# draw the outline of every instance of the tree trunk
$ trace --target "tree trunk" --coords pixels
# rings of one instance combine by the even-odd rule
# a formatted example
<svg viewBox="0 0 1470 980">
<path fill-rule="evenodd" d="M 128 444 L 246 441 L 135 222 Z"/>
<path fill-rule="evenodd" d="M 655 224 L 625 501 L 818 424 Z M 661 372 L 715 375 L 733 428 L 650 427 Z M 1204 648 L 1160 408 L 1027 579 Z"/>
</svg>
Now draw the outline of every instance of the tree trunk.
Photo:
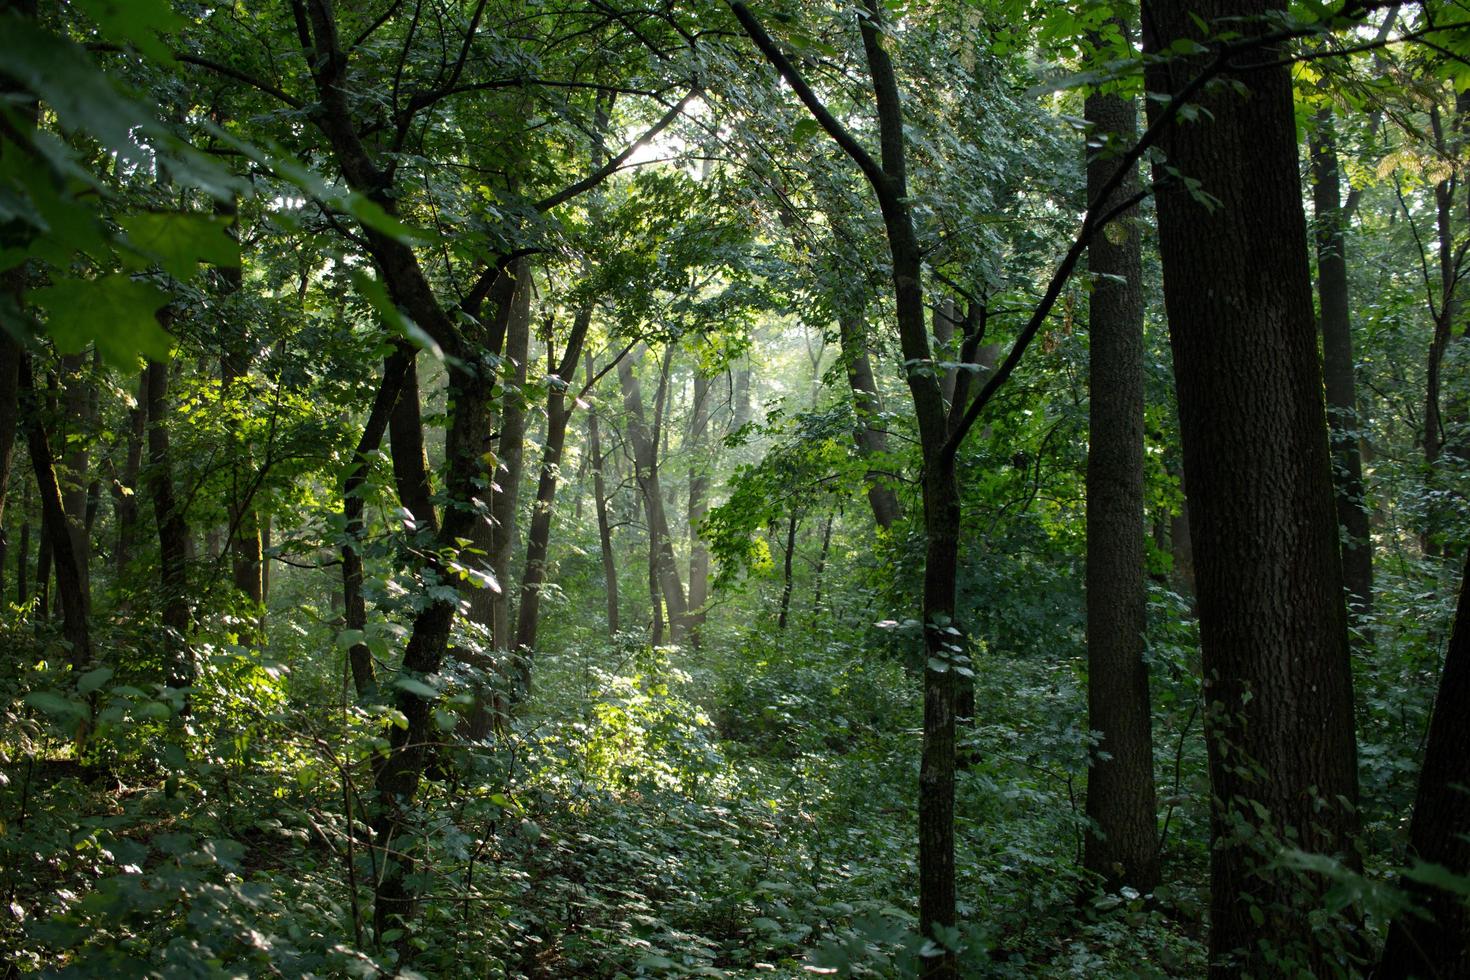
<svg viewBox="0 0 1470 980">
<path fill-rule="evenodd" d="M 865 478 L 868 499 L 876 523 L 884 530 L 889 529 L 901 516 L 900 504 L 892 487 L 872 463 L 882 459 L 887 454 L 887 434 L 880 420 L 881 406 L 860 317 L 843 312 L 838 312 L 839 340 L 845 369 L 853 396 L 853 405 L 858 424 L 854 431 L 854 440 L 861 455 L 871 463 Z"/>
<path fill-rule="evenodd" d="M 80 576 L 81 560 L 73 553 L 74 539 L 68 528 L 64 511 L 61 488 L 56 476 L 54 459 L 42 417 L 39 397 L 34 384 L 29 357 L 23 354 L 19 359 L 18 378 L 22 409 L 27 418 L 28 447 L 40 497 L 43 519 L 43 546 L 53 559 L 63 624 L 63 636 L 69 645 L 69 660 L 74 670 L 80 671 L 92 663 L 93 655 L 90 638 L 90 613 L 85 586 Z M 41 591 L 41 608 L 45 608 L 49 591 L 44 586 Z M 50 572 L 38 569 L 38 583 L 44 583 Z"/>
<path fill-rule="evenodd" d="M 823 612 L 823 579 L 829 554 L 835 514 L 829 513 L 824 524 L 821 546 L 814 576 L 813 605 L 814 613 L 819 617 Z"/>
<path fill-rule="evenodd" d="M 940 354 L 945 360 L 952 362 L 957 361 L 956 353 L 953 349 L 954 336 L 959 325 L 959 316 L 955 300 L 949 296 L 943 296 L 935 307 L 932 320 L 936 353 Z M 958 374 L 958 368 L 952 366 L 940 370 L 941 389 L 946 404 L 952 404 L 955 397 Z"/>
<path fill-rule="evenodd" d="M 24 605 L 28 597 L 29 554 L 30 550 L 31 526 L 29 519 L 24 519 L 21 524 L 16 561 L 16 593 L 18 605 Z"/>
<path fill-rule="evenodd" d="M 243 594 L 251 604 L 257 622 L 251 640 L 264 641 L 264 566 L 260 516 L 254 504 L 256 489 L 253 460 L 246 458 L 243 472 L 238 458 L 231 461 L 231 495 L 227 503 L 227 512 L 232 532 L 230 542 L 232 581 L 236 590 Z M 248 376 L 250 365 L 250 347 L 248 330 L 244 322 L 226 322 L 221 337 L 223 352 L 220 358 L 221 393 L 224 400 L 236 395 L 237 384 Z M 217 267 L 213 270 L 222 306 L 228 310 L 233 296 L 241 290 L 244 270 L 238 265 Z M 228 219 L 231 237 L 238 239 L 238 205 L 232 201 L 215 204 L 216 214 Z"/>
<path fill-rule="evenodd" d="M 680 642 L 687 619 L 687 602 L 674 555 L 658 472 L 658 457 L 657 434 L 649 429 L 644 413 L 640 384 L 634 372 L 634 364 L 642 350 L 641 346 L 618 364 L 618 371 L 627 419 L 627 435 L 633 451 L 637 479 L 644 501 L 648 519 L 651 541 L 656 542 L 651 558 L 655 576 L 667 609 L 672 642 Z"/>
<path fill-rule="evenodd" d="M 1139 220 L 1133 208 L 1091 239 L 1087 257 L 1093 278 L 1089 317 L 1089 450 L 1087 464 L 1087 562 L 1088 727 L 1099 737 L 1089 764 L 1086 810 L 1090 824 L 1085 840 L 1084 865 L 1111 891 L 1127 885 L 1147 894 L 1158 883 L 1156 807 L 1148 668 L 1143 655 L 1146 617 L 1144 494 L 1144 313 Z M 1103 147 L 1088 151 L 1087 200 L 1109 210 L 1138 191 L 1137 174 L 1130 174 L 1107 201 L 1097 200 L 1117 168 L 1119 155 L 1137 141 L 1136 106 L 1131 99 L 1111 94 L 1091 94 L 1085 102 L 1089 145 L 1100 141 Z"/>
<path fill-rule="evenodd" d="M 710 382 L 696 367 L 693 383 L 693 403 L 691 409 L 688 449 L 692 458 L 689 469 L 688 514 L 689 571 L 688 595 L 691 641 L 698 645 L 699 631 L 706 619 L 706 606 L 709 596 L 710 556 L 700 530 L 708 510 L 708 489 L 711 460 L 707 435 L 708 431 Z"/>
<path fill-rule="evenodd" d="M 50 530 L 50 522 L 45 501 L 45 491 L 42 491 L 41 516 L 37 554 L 36 579 L 35 583 L 36 599 L 35 616 L 38 623 L 50 620 L 51 610 L 52 536 Z"/>
<path fill-rule="evenodd" d="M 1315 231 L 1324 379 L 1333 455 L 1333 470 L 1344 579 L 1350 616 L 1365 623 L 1371 617 L 1373 584 L 1372 545 L 1362 471 L 1345 246 L 1345 220 L 1341 203 L 1340 172 L 1330 109 L 1319 110 L 1315 134 L 1309 142 L 1313 176 Z"/>
<path fill-rule="evenodd" d="M 588 433 L 598 530 L 604 579 L 608 633 L 610 638 L 615 638 L 619 631 L 619 598 L 615 556 L 612 545 L 604 471 L 605 458 L 601 447 L 598 414 L 595 407 L 588 412 Z M 595 373 L 592 355 L 588 353 L 586 364 L 587 379 L 590 385 Z"/>
<path fill-rule="evenodd" d="M 494 588 L 480 587 L 485 583 L 467 583 L 468 619 L 482 629 L 488 648 L 481 642 L 459 654 L 476 671 L 473 706 L 463 727 L 463 734 L 470 742 L 486 739 L 494 727 L 504 723 L 504 700 L 492 678 L 498 673 L 505 677 L 509 668 L 503 651 L 497 654 L 493 630 L 498 590 L 508 589 L 510 583 L 500 577 L 494 566 L 497 529 L 494 513 L 498 476 L 492 468 L 487 486 L 479 490 L 468 536 L 475 554 L 468 559 L 488 572 L 494 582 Z M 529 314 L 529 271 L 523 262 L 514 264 L 497 274 L 485 300 L 490 309 L 489 325 L 484 344 L 484 355 L 500 358 L 505 351 L 508 335 L 522 328 L 512 322 Z M 482 448 L 492 445 L 493 394 L 485 409 L 485 428 L 481 436 Z M 492 393 L 495 378 L 492 374 L 487 383 Z"/>
<path fill-rule="evenodd" d="M 498 466 L 495 474 L 491 508 L 493 537 L 490 551 L 492 570 L 501 587 L 499 592 L 492 591 L 489 596 L 492 607 L 492 630 L 495 648 L 502 658 L 514 656 L 511 613 L 511 570 L 518 532 L 517 521 L 527 415 L 524 391 L 528 375 L 531 288 L 529 263 L 523 260 L 516 265 L 517 284 L 513 310 L 506 335 L 505 354 L 513 366 L 515 376 L 503 386 L 499 420 Z"/>
<path fill-rule="evenodd" d="M 1248 57 L 1270 67 L 1229 73 L 1250 95 L 1217 85 L 1198 98 L 1205 121 L 1169 127 L 1160 140 L 1170 169 L 1158 168 L 1159 239 L 1176 380 L 1199 604 L 1208 758 L 1214 801 L 1212 814 L 1210 976 L 1277 975 L 1290 963 L 1294 972 L 1331 973 L 1336 954 L 1357 943 L 1347 922 L 1317 922 L 1321 886 L 1272 865 L 1283 845 L 1324 854 L 1348 854 L 1357 830 L 1357 783 L 1352 690 L 1334 496 L 1299 179 L 1291 78 L 1278 46 L 1265 46 Z M 1162 52 L 1179 39 L 1201 40 L 1197 23 L 1210 22 L 1215 30 L 1262 32 L 1283 7 L 1269 0 L 1168 0 L 1144 6 L 1146 51 Z M 1209 59 L 1198 56 L 1155 63 L 1148 71 L 1149 92 L 1179 93 Z M 1219 202 L 1208 208 L 1169 173 L 1176 168 Z"/>
<path fill-rule="evenodd" d="M 190 618 L 188 586 L 188 529 L 180 502 L 175 497 L 169 441 L 167 405 L 169 365 L 149 359 L 147 368 L 149 481 L 160 545 L 160 571 L 163 600 L 162 621 L 166 636 L 166 682 L 171 688 L 187 687 L 194 681 L 195 667 L 188 641 Z"/>
<path fill-rule="evenodd" d="M 8 540 L 4 522 L 8 489 L 11 479 L 14 443 L 19 423 L 20 370 L 21 348 L 5 330 L 0 330 L 0 598 L 4 593 L 5 567 L 8 548 Z"/>
<path fill-rule="evenodd" d="M 134 406 L 129 414 L 123 470 L 114 477 L 112 488 L 117 536 L 114 558 L 114 569 L 119 581 L 124 581 L 137 541 L 139 518 L 138 496 L 144 441 L 146 437 L 148 390 L 148 373 L 145 367 L 139 374 Z"/>
<path fill-rule="evenodd" d="M 1470 714 L 1464 709 L 1470 702 L 1470 561 L 1467 561 L 1456 614 L 1425 745 L 1424 759 L 1410 830 L 1410 855 L 1414 860 L 1434 864 L 1460 876 L 1470 875 L 1470 750 Z M 1404 913 L 1391 924 L 1377 975 L 1382 980 L 1417 977 L 1470 978 L 1470 911 L 1462 896 L 1406 877 L 1401 884 L 1428 919 Z"/>
<path fill-rule="evenodd" d="M 90 454 L 88 449 L 91 439 L 90 409 L 94 400 L 94 383 L 88 375 L 87 362 L 82 354 L 63 356 L 60 360 L 63 417 L 61 441 L 66 448 L 62 456 L 63 469 L 62 496 L 67 532 L 72 540 L 71 552 L 78 563 L 78 576 L 84 595 L 85 604 L 90 607 L 90 549 L 86 534 L 87 489 Z"/>
<path fill-rule="evenodd" d="M 780 599 L 777 629 L 783 631 L 787 628 L 793 585 L 793 567 L 798 515 L 794 506 L 789 516 L 785 541 L 783 567 L 783 586 Z"/>
<path fill-rule="evenodd" d="M 1458 290 L 1464 254 L 1455 248 L 1454 223 L 1455 194 L 1459 181 L 1454 171 L 1435 185 L 1437 248 L 1439 264 L 1439 302 L 1429 302 L 1434 328 L 1427 359 L 1423 441 L 1427 488 L 1431 491 L 1421 539 L 1425 555 L 1440 555 L 1443 548 L 1442 536 L 1446 517 L 1444 506 L 1433 499 L 1444 491 L 1440 484 L 1440 458 L 1445 449 L 1446 429 L 1442 399 L 1444 359 L 1452 341 L 1461 303 Z M 1456 115 L 1447 128 L 1437 105 L 1431 107 L 1430 118 L 1437 151 L 1443 160 L 1458 159 L 1470 106 L 1470 92 L 1459 94 Z"/>
<path fill-rule="evenodd" d="M 517 691 L 523 695 L 530 693 L 532 677 L 532 658 L 537 645 L 541 591 L 545 581 L 554 505 L 567 429 L 574 406 L 567 403 L 567 397 L 590 325 L 593 308 L 590 302 L 578 310 L 554 377 L 548 379 L 547 412 L 547 429 L 538 481 L 537 495 L 527 539 L 525 566 L 522 578 L 515 643 L 517 654 Z"/>
<path fill-rule="evenodd" d="M 414 354 L 407 346 L 399 345 L 384 361 L 383 376 L 343 485 L 344 538 L 341 546 L 345 629 L 363 633 L 367 622 L 365 600 L 362 593 L 364 570 L 360 547 L 364 531 L 364 487 L 371 468 L 370 456 L 377 452 L 402 385 L 405 371 Z M 348 659 L 356 693 L 359 698 L 367 698 L 377 686 L 371 652 L 365 642 L 358 641 L 349 646 Z"/>
<path fill-rule="evenodd" d="M 404 842 L 416 820 L 411 807 L 432 746 L 438 743 L 432 719 L 433 700 L 402 685 L 394 685 L 394 703 L 408 724 L 391 729 L 389 751 L 376 766 L 375 781 L 378 813 L 374 821 L 375 837 L 384 866 L 375 896 L 375 928 L 380 936 L 389 929 L 406 927 L 414 913 L 417 893 L 412 877 L 416 863 L 416 846 Z M 450 363 L 448 378 L 450 416 L 445 443 L 448 476 L 446 483 L 447 504 L 443 509 L 438 536 L 426 553 L 424 572 L 447 582 L 452 576 L 443 556 L 455 553 L 460 541 L 469 538 L 477 513 L 472 504 L 485 477 L 484 440 L 488 430 L 493 374 L 482 365 L 482 348 L 468 344 L 450 353 L 461 364 Z M 415 618 L 399 676 L 423 683 L 442 669 L 454 616 L 460 602 L 457 597 L 435 597 Z"/>
<path fill-rule="evenodd" d="M 409 350 L 402 371 L 398 394 L 389 415 L 390 451 L 396 487 L 401 505 L 407 513 L 408 530 L 411 538 L 431 539 L 438 533 L 438 520 L 433 503 L 433 496 L 421 417 L 420 393 L 416 368 L 416 351 Z"/>
</svg>

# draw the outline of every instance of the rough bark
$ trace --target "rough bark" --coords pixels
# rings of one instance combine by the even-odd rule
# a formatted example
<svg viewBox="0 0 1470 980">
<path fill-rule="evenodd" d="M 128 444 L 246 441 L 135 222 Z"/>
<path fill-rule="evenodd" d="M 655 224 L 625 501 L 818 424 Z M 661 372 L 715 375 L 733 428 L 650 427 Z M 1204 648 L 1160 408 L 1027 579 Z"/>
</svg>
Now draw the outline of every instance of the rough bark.
<svg viewBox="0 0 1470 980">
<path fill-rule="evenodd" d="M 1410 858 L 1440 866 L 1457 875 L 1470 876 L 1470 750 L 1470 714 L 1464 709 L 1470 702 L 1470 561 L 1467 561 L 1456 613 L 1426 741 L 1424 759 L 1410 830 Z M 1392 922 L 1377 974 L 1380 980 L 1398 980 L 1411 977 L 1470 978 L 1470 911 L 1462 896 L 1405 877 L 1402 885 L 1428 919 L 1405 913 Z"/>
<path fill-rule="evenodd" d="M 1332 973 L 1336 955 L 1356 942 L 1344 921 L 1314 922 L 1320 885 L 1272 865 L 1280 845 L 1326 854 L 1347 854 L 1357 830 L 1357 785 L 1352 690 L 1336 515 L 1295 138 L 1291 77 L 1275 45 L 1253 51 L 1247 60 L 1271 66 L 1228 73 L 1249 95 L 1218 85 L 1198 98 L 1208 123 L 1170 126 L 1160 140 L 1169 166 L 1196 180 L 1219 204 L 1208 208 L 1178 179 L 1158 193 L 1159 235 L 1175 371 L 1198 593 L 1212 808 L 1210 969 L 1213 977 L 1278 974 L 1288 962 L 1309 973 Z M 1220 30 L 1259 32 L 1283 8 L 1269 0 L 1168 1 L 1144 6 L 1145 49 L 1160 52 L 1182 37 L 1199 40 L 1198 17 Z M 1179 93 L 1211 59 L 1204 55 L 1153 64 L 1147 77 L 1150 92 Z"/>
<path fill-rule="evenodd" d="M 1090 823 L 1084 846 L 1084 864 L 1110 891 L 1126 885 L 1148 893 L 1158 881 L 1156 807 L 1148 669 L 1144 657 L 1146 615 L 1144 493 L 1144 313 L 1139 220 L 1131 209 L 1091 241 L 1087 256 L 1093 279 L 1089 308 L 1089 448 L 1087 464 L 1086 567 L 1089 729 L 1098 735 L 1089 766 L 1086 810 Z M 1137 192 L 1137 175 L 1129 175 L 1107 201 L 1097 201 L 1118 166 L 1118 155 L 1137 140 L 1135 102 L 1114 94 L 1092 94 L 1085 102 L 1091 148 L 1087 168 L 1088 199 L 1110 209 Z"/>
<path fill-rule="evenodd" d="M 194 679 L 195 667 L 188 639 L 190 616 L 188 585 L 188 530 L 181 503 L 175 496 L 167 412 L 169 364 L 149 359 L 147 370 L 149 472 L 148 479 L 160 545 L 159 568 L 163 598 L 162 617 L 166 646 L 165 681 L 171 687 L 188 687 Z"/>
<path fill-rule="evenodd" d="M 588 412 L 588 430 L 589 448 L 593 479 L 594 498 L 603 571 L 607 614 L 608 637 L 615 638 L 620 629 L 619 614 L 619 597 L 615 554 L 612 546 L 610 522 L 608 516 L 606 484 L 603 467 L 606 459 L 602 451 L 598 416 L 595 406 Z M 595 374 L 593 359 L 589 352 L 586 363 L 587 381 L 589 385 Z"/>
<path fill-rule="evenodd" d="M 1327 410 L 1332 442 L 1334 483 L 1341 540 L 1343 575 L 1350 615 L 1365 623 L 1371 616 L 1373 587 L 1372 544 L 1363 484 L 1346 257 L 1346 224 L 1341 201 L 1340 172 L 1330 109 L 1318 112 L 1317 127 L 1309 143 L 1313 178 L 1317 281 Z"/>
</svg>

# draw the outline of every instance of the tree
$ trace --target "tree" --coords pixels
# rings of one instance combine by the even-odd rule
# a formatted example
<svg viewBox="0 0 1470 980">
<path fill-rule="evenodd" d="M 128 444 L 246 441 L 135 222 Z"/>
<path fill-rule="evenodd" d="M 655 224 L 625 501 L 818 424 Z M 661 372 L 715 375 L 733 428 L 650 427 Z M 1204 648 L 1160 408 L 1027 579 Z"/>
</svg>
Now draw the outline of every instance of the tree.
<svg viewBox="0 0 1470 980">
<path fill-rule="evenodd" d="M 1089 431 L 1087 477 L 1087 569 L 1088 727 L 1099 734 L 1088 775 L 1087 815 L 1095 825 L 1086 838 L 1084 864 L 1112 889 L 1127 884 L 1147 893 L 1158 881 L 1156 815 L 1148 668 L 1143 656 L 1146 616 L 1143 445 L 1144 441 L 1143 310 L 1140 218 L 1130 209 L 1092 240 L 1087 253 L 1093 288 L 1089 301 Z M 1089 124 L 1088 198 L 1111 208 L 1137 192 L 1137 176 L 1131 173 L 1109 196 L 1101 198 L 1122 154 L 1137 141 L 1136 103 L 1118 94 L 1095 92 L 1086 97 L 1085 112 Z"/>
<path fill-rule="evenodd" d="M 1461 895 L 1445 888 L 1444 874 L 1470 875 L 1470 756 L 1464 749 L 1470 742 L 1470 718 L 1462 708 L 1470 696 L 1470 563 L 1468 559 L 1425 745 L 1424 758 L 1410 829 L 1410 855 L 1415 863 L 1403 876 L 1403 885 L 1417 907 L 1400 914 L 1391 925 L 1376 976 L 1391 980 L 1416 976 L 1449 978 L 1470 975 L 1470 913 Z"/>
<path fill-rule="evenodd" d="M 1145 48 L 1156 56 L 1146 75 L 1151 92 L 1197 103 L 1198 123 L 1174 122 L 1159 139 L 1168 162 L 1156 166 L 1160 244 L 1183 448 L 1203 654 L 1205 719 L 1212 791 L 1211 976 L 1273 970 L 1280 961 L 1324 971 L 1350 939 L 1344 924 L 1321 935 L 1310 917 L 1314 888 L 1271 866 L 1279 847 L 1338 855 L 1350 852 L 1357 827 L 1357 782 L 1352 691 L 1328 440 L 1316 343 L 1289 71 L 1267 36 L 1279 5 L 1254 0 L 1144 5 Z M 1217 38 L 1226 27 L 1258 42 L 1250 53 L 1232 56 Z M 1208 72 L 1224 69 L 1220 82 L 1206 83 Z"/>
</svg>

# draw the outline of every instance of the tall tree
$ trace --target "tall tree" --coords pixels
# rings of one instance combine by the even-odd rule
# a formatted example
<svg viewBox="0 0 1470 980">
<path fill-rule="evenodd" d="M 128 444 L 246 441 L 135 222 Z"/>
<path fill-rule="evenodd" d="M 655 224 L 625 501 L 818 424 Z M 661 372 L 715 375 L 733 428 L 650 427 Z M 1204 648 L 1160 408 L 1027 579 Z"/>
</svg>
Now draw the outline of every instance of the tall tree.
<svg viewBox="0 0 1470 980">
<path fill-rule="evenodd" d="M 644 503 L 651 541 L 651 577 L 657 584 L 654 604 L 656 617 L 659 597 L 667 610 L 671 639 L 675 642 L 682 640 L 688 625 L 688 603 L 675 558 L 659 470 L 658 424 L 651 428 L 645 411 L 641 385 L 633 367 L 644 347 L 640 345 L 632 355 L 621 360 L 617 369 L 621 386 L 627 423 L 626 435 L 633 452 L 636 477 Z M 667 377 L 667 358 L 665 360 L 656 401 L 655 423 L 661 419 L 661 400 Z"/>
<path fill-rule="evenodd" d="M 598 414 L 595 405 L 587 413 L 588 449 L 593 476 L 594 500 L 603 573 L 604 588 L 607 611 L 607 626 L 609 637 L 616 637 L 620 628 L 618 584 L 615 555 L 613 551 L 607 503 L 608 499 L 604 469 L 607 458 L 602 449 Z M 592 354 L 588 351 L 586 363 L 586 386 L 590 389 L 596 373 Z"/>
<path fill-rule="evenodd" d="M 188 579 L 188 531 L 183 502 L 176 493 L 170 444 L 168 405 L 169 363 L 149 359 L 147 367 L 147 400 L 149 463 L 148 478 L 159 542 L 159 570 L 163 597 L 162 622 L 165 631 L 166 679 L 170 687 L 187 687 L 194 681 L 195 667 L 189 642 L 190 602 Z M 159 320 L 167 325 L 172 315 L 164 310 Z"/>
<path fill-rule="evenodd" d="M 1467 559 L 1457 608 L 1425 744 L 1424 758 L 1410 829 L 1410 856 L 1417 862 L 1427 862 L 1460 877 L 1470 876 L 1470 750 L 1470 715 L 1464 708 L 1470 701 L 1470 563 Z M 1385 980 L 1416 977 L 1460 978 L 1470 976 L 1470 911 L 1463 896 L 1409 874 L 1402 883 L 1419 907 L 1398 917 L 1391 926 L 1376 976 Z"/>
<path fill-rule="evenodd" d="M 1091 823 L 1085 842 L 1084 865 L 1112 889 L 1126 884 L 1147 892 L 1158 882 L 1156 813 L 1148 668 L 1143 656 L 1146 613 L 1144 499 L 1144 316 L 1139 217 L 1131 208 L 1092 241 L 1087 252 L 1092 288 L 1089 304 L 1089 434 L 1087 468 L 1087 566 L 1088 727 L 1099 735 L 1089 768 L 1086 811 Z M 1100 199 L 1127 149 L 1137 141 L 1137 108 L 1132 99 L 1099 91 L 1086 97 L 1085 114 L 1090 127 L 1087 172 L 1088 197 L 1110 208 L 1138 192 L 1137 172 L 1130 173 L 1106 199 Z"/>
<path fill-rule="evenodd" d="M 1270 31 L 1285 8 L 1273 0 L 1171 0 L 1144 5 L 1145 49 L 1156 54 L 1199 45 L 1206 53 L 1155 59 L 1146 73 L 1150 92 L 1195 100 L 1208 124 L 1171 124 L 1159 138 L 1168 162 L 1157 166 L 1159 234 L 1179 411 L 1199 607 L 1212 807 L 1210 976 L 1276 973 L 1287 963 L 1311 972 L 1331 971 L 1336 953 L 1353 942 L 1348 930 L 1315 923 L 1316 898 L 1310 885 L 1273 865 L 1279 848 L 1294 846 L 1315 853 L 1347 854 L 1357 830 L 1357 782 L 1352 693 L 1337 525 L 1300 187 L 1291 79 L 1279 45 L 1262 41 L 1233 65 L 1216 34 L 1230 30 L 1249 40 Z M 1223 69 L 1227 84 L 1204 85 L 1209 73 Z"/>
<path fill-rule="evenodd" d="M 517 653 L 517 690 L 528 693 L 531 685 L 531 659 L 537 647 L 541 593 L 546 581 L 553 513 L 568 425 L 579 397 L 570 390 L 591 323 L 593 304 L 588 300 L 577 310 L 560 359 L 547 382 L 547 429 L 527 542 L 514 645 Z"/>
</svg>

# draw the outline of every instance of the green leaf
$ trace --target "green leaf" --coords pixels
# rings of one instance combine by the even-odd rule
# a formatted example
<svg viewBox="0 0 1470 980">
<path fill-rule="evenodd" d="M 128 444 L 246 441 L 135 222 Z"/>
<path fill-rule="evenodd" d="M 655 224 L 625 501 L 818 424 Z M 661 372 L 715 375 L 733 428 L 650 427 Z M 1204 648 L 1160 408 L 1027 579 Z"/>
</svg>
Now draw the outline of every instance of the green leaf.
<svg viewBox="0 0 1470 980">
<path fill-rule="evenodd" d="M 1417 861 L 1414 865 L 1403 872 L 1405 878 L 1463 896 L 1470 897 L 1470 876 L 1456 874 L 1443 866 L 1435 863 Z"/>
<path fill-rule="evenodd" d="M 172 5 L 162 0 L 73 0 L 73 4 L 84 10 L 99 26 L 104 37 L 110 40 L 130 43 L 140 52 L 157 61 L 171 63 L 173 59 L 168 47 L 160 41 L 159 35 L 172 35 L 182 30 L 188 22 L 172 10 Z"/>
<path fill-rule="evenodd" d="M 196 274 L 200 261 L 221 267 L 238 267 L 240 263 L 240 246 L 228 233 L 229 219 L 217 216 L 177 213 L 141 213 L 123 217 L 119 222 L 128 235 L 128 244 L 143 257 L 156 263 L 176 279 L 187 279 Z"/>
<path fill-rule="evenodd" d="M 95 279 L 63 279 L 29 294 L 31 300 L 47 312 L 46 331 L 62 354 L 80 353 L 94 341 L 103 359 L 116 368 L 132 371 L 139 353 L 160 361 L 167 359 L 173 339 L 157 322 L 153 314 L 167 302 L 167 295 L 152 284 L 134 280 L 123 274 L 114 274 Z"/>
<path fill-rule="evenodd" d="M 428 699 L 437 698 L 440 693 L 436 688 L 414 677 L 400 676 L 394 682 L 397 687 L 421 698 Z"/>
<path fill-rule="evenodd" d="M 29 692 L 24 699 L 25 703 L 59 721 L 68 721 L 86 717 L 87 711 L 83 704 L 69 699 L 54 691 L 44 690 Z"/>
<path fill-rule="evenodd" d="M 84 695 L 89 694 L 97 690 L 113 676 L 114 672 L 110 667 L 99 667 L 81 676 L 78 681 L 78 692 Z"/>
<path fill-rule="evenodd" d="M 385 286 L 382 282 L 358 269 L 351 269 L 348 274 L 357 291 L 382 317 L 385 325 L 431 355 L 437 360 L 443 360 L 444 356 L 442 349 L 426 332 L 400 310 L 389 295 Z"/>
<path fill-rule="evenodd" d="M 350 629 L 346 629 L 338 633 L 335 642 L 335 644 L 338 650 L 347 650 L 358 644 L 363 643 L 365 639 L 365 634 L 362 630 Z"/>
<path fill-rule="evenodd" d="M 429 239 L 423 232 L 412 228 L 388 213 L 379 205 L 362 194 L 352 193 L 341 204 L 342 208 L 367 227 L 409 245 L 425 244 Z"/>
</svg>

